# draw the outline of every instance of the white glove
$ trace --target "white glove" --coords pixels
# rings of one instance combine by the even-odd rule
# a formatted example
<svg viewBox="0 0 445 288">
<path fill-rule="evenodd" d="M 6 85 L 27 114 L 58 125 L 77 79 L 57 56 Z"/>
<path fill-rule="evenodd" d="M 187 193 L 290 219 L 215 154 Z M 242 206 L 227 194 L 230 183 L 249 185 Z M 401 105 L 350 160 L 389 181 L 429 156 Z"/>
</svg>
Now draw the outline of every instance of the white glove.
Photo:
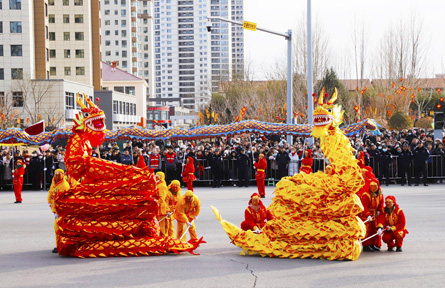
<svg viewBox="0 0 445 288">
<path fill-rule="evenodd" d="M 170 217 L 173 213 L 174 212 L 167 212 L 167 217 Z"/>
<path fill-rule="evenodd" d="M 368 223 L 369 222 L 373 220 L 373 218 L 370 214 L 367 218 Z"/>
<path fill-rule="evenodd" d="M 194 216 L 194 220 L 196 220 L 198 216 Z"/>
<path fill-rule="evenodd" d="M 384 229 L 387 231 L 391 231 L 391 226 L 388 226 Z"/>
<path fill-rule="evenodd" d="M 188 222 L 185 223 L 190 227 L 192 226 L 192 223 Z"/>
<path fill-rule="evenodd" d="M 377 211 L 376 215 L 378 215 L 376 216 L 380 215 L 380 211 Z"/>
<path fill-rule="evenodd" d="M 55 215 L 55 219 L 58 219 L 59 217 L 60 216 L 56 213 L 53 215 Z"/>
<path fill-rule="evenodd" d="M 48 206 L 51 207 L 51 203 L 48 203 Z"/>
<path fill-rule="evenodd" d="M 47 168 L 42 169 L 45 171 L 47 171 Z"/>
<path fill-rule="evenodd" d="M 15 170 L 13 168 L 12 172 L 13 174 Z"/>
<path fill-rule="evenodd" d="M 382 227 L 378 228 L 377 232 L 379 236 L 383 233 L 383 229 L 381 228 Z"/>
<path fill-rule="evenodd" d="M 252 231 L 253 233 L 260 234 L 262 232 L 258 227 L 256 230 Z"/>
</svg>

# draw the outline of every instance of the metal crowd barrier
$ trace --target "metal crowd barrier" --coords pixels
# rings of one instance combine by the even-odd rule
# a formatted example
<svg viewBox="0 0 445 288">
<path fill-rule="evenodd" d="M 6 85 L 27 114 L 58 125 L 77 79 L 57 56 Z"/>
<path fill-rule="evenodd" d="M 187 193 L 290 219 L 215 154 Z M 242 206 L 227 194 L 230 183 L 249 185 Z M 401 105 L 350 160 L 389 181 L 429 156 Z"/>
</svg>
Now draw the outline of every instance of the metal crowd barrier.
<svg viewBox="0 0 445 288">
<path fill-rule="evenodd" d="M 445 159 L 438 155 L 431 155 L 426 164 L 427 174 L 428 180 L 436 180 L 445 179 Z M 223 159 L 222 164 L 222 171 L 221 180 L 224 185 L 236 185 L 238 182 L 238 168 L 236 164 L 236 160 L 227 159 Z M 195 162 L 201 166 L 195 165 L 196 170 L 195 174 L 197 183 L 201 183 L 205 185 L 211 185 L 213 180 L 211 163 L 206 159 L 196 159 Z M 278 167 L 275 160 L 267 159 L 266 180 L 266 185 L 273 185 L 278 182 L 277 175 Z M 393 182 L 401 179 L 401 175 L 398 160 L 398 156 L 393 156 L 392 161 L 389 166 L 389 180 Z M 313 164 L 312 168 L 314 173 L 320 170 L 324 172 L 325 162 L 325 158 L 313 158 Z M 4 180 L 4 175 L 0 175 L 1 188 L 4 190 L 13 190 L 12 180 Z M 256 183 L 255 176 L 252 160 L 249 160 L 248 180 L 250 184 Z M 371 157 L 370 164 L 377 178 L 380 176 L 380 168 L 375 158 Z M 32 185 L 28 172 L 24 174 L 24 189 L 31 189 Z M 415 179 L 415 166 L 413 161 L 411 167 L 411 178 Z M 181 180 L 179 176 L 181 171 L 177 169 L 177 179 Z M 164 172 L 166 171 L 164 162 L 162 166 Z M 47 190 L 51 183 L 47 183 Z M 45 171 L 48 173 L 53 173 L 53 171 Z M 299 167 L 301 167 L 301 161 L 299 161 Z M 43 177 L 42 179 L 42 187 L 43 185 Z M 44 175 L 42 170 L 42 177 Z"/>
</svg>

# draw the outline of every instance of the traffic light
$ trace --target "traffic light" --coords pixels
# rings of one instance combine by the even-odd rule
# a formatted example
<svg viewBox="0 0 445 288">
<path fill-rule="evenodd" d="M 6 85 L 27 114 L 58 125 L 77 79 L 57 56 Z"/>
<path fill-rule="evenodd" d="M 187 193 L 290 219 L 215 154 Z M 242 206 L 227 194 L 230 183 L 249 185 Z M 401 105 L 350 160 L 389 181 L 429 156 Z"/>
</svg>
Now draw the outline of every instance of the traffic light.
<svg viewBox="0 0 445 288">
<path fill-rule="evenodd" d="M 444 121 L 444 116 L 443 112 L 436 112 L 434 115 L 434 128 L 435 130 L 439 129 L 439 130 L 443 129 Z"/>
</svg>

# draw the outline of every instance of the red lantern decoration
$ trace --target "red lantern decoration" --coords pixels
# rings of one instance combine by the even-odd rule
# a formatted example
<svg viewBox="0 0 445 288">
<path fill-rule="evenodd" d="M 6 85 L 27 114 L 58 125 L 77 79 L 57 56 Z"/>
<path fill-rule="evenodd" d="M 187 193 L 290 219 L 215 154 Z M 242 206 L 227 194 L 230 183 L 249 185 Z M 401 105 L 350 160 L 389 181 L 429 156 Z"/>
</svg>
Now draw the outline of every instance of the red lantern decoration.
<svg viewBox="0 0 445 288">
<path fill-rule="evenodd" d="M 442 104 L 437 104 L 436 106 L 438 110 L 440 110 L 442 106 L 440 105 Z"/>
<path fill-rule="evenodd" d="M 442 102 L 443 104 L 444 99 L 442 96 L 440 99 L 441 104 Z"/>
</svg>

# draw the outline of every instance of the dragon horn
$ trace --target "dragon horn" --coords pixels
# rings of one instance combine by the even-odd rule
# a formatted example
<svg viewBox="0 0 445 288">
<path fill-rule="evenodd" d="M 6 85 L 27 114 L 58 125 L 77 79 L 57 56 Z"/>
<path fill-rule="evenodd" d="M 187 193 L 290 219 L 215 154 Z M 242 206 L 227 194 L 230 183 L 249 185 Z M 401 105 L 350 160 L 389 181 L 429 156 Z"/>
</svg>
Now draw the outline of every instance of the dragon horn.
<svg viewBox="0 0 445 288">
<path fill-rule="evenodd" d="M 336 87 L 334 93 L 331 98 L 327 103 L 329 104 L 332 104 L 336 101 L 338 93 L 337 89 Z"/>
<path fill-rule="evenodd" d="M 95 108 L 96 107 L 94 103 L 85 95 L 85 94 L 84 92 L 84 96 L 87 102 L 91 108 Z"/>
<path fill-rule="evenodd" d="M 325 88 L 326 87 L 323 87 L 320 95 L 318 103 L 319 105 L 323 105 L 324 94 Z"/>
<path fill-rule="evenodd" d="M 78 93 L 77 93 L 76 97 L 76 101 L 79 106 L 83 109 L 86 109 L 87 108 L 84 104 L 80 96 L 82 94 Z"/>
</svg>

